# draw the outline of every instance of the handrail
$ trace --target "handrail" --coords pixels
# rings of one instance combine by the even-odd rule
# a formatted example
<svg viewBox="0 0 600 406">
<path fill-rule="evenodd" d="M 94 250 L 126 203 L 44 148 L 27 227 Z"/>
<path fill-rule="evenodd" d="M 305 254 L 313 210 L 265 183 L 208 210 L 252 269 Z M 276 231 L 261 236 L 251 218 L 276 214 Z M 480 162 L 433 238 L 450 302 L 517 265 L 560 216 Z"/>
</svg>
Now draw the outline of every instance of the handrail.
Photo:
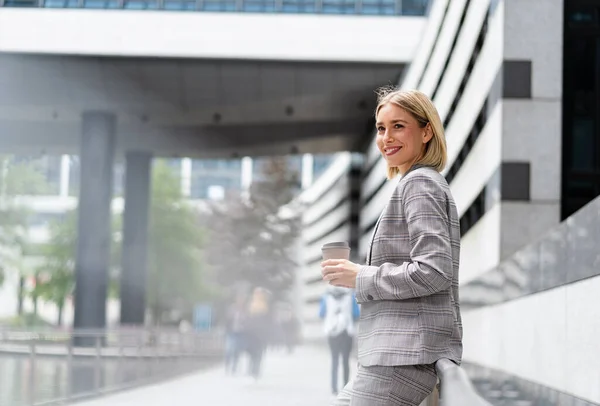
<svg viewBox="0 0 600 406">
<path fill-rule="evenodd" d="M 438 377 L 440 381 L 440 405 L 443 406 L 493 406 L 480 396 L 477 392 L 467 374 L 461 367 L 448 359 L 439 359 L 436 364 L 436 369 Z"/>
<path fill-rule="evenodd" d="M 27 405 L 44 406 L 61 404 L 82 397 L 96 396 L 161 380 L 196 370 L 203 365 L 210 364 L 222 356 L 224 344 L 221 334 L 210 332 L 181 332 L 176 329 L 166 328 L 71 329 L 34 329 L 0 328 L 0 354 L 16 356 L 28 363 L 26 382 L 28 396 Z M 53 395 L 43 394 L 44 399 L 39 399 L 36 387 L 41 381 L 36 370 L 36 363 L 42 358 L 48 360 L 50 356 L 67 368 L 66 379 Z M 72 385 L 77 369 L 86 367 L 93 371 L 93 381 L 84 389 L 73 388 Z M 114 377 L 111 382 L 104 382 L 107 364 L 113 365 L 111 371 Z M 129 376 L 121 381 L 120 376 Z"/>
</svg>

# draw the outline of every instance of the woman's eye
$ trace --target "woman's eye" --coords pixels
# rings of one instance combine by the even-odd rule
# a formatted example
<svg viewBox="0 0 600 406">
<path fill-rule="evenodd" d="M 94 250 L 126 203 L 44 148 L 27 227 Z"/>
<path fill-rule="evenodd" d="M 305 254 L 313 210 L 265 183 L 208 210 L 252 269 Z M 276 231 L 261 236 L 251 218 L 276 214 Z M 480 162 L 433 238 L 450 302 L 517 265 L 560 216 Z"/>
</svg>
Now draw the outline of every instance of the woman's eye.
<svg viewBox="0 0 600 406">
<path fill-rule="evenodd" d="M 377 126 L 377 131 L 380 132 L 384 132 L 385 130 L 385 128 L 381 126 L 379 126 L 378 128 Z"/>
<path fill-rule="evenodd" d="M 403 128 L 403 125 L 401 124 L 395 124 L 394 128 L 398 129 Z"/>
</svg>

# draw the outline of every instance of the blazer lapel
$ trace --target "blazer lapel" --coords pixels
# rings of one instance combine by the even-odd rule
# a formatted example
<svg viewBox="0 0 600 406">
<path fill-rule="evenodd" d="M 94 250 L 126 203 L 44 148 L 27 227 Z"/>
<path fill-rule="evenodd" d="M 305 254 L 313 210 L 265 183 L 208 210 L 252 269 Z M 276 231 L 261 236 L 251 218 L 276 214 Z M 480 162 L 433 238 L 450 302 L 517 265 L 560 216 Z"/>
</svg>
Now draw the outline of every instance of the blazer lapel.
<svg viewBox="0 0 600 406">
<path fill-rule="evenodd" d="M 377 221 L 375 226 L 370 240 L 368 256 L 367 257 L 367 265 L 371 266 L 372 251 L 374 240 L 375 237 L 380 224 L 381 220 L 383 217 L 388 204 L 386 204 L 382 210 L 380 215 Z"/>
</svg>

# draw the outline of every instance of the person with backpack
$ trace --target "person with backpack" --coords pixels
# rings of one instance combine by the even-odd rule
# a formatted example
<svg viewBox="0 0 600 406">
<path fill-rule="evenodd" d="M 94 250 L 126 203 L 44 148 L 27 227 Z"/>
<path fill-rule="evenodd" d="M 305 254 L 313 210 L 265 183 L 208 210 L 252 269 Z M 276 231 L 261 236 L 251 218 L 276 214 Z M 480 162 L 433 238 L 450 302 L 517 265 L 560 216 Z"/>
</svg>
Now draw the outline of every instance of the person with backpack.
<svg viewBox="0 0 600 406">
<path fill-rule="evenodd" d="M 347 288 L 332 286 L 328 286 L 326 292 L 321 299 L 320 310 L 320 317 L 324 322 L 324 330 L 327 337 L 331 355 L 331 388 L 334 395 L 338 394 L 338 375 L 340 356 L 342 361 L 343 371 L 344 385 L 348 384 L 349 380 L 349 360 L 353 345 L 353 340 L 355 333 L 355 322 L 358 320 L 360 311 L 353 291 Z"/>
</svg>

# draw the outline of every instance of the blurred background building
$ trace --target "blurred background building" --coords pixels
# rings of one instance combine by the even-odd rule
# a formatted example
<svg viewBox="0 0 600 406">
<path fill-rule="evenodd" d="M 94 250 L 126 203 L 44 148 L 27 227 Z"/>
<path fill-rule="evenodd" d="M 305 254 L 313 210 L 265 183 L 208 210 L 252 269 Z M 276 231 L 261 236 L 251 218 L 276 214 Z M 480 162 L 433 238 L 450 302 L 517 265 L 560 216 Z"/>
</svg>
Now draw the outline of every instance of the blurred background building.
<svg viewBox="0 0 600 406">
<path fill-rule="evenodd" d="M 594 292 L 600 287 L 598 217 L 600 206 L 600 115 L 599 66 L 600 3 L 587 1 L 434 0 L 416 55 L 398 83 L 404 89 L 416 88 L 431 96 L 440 113 L 446 132 L 450 160 L 444 173 L 455 197 L 461 221 L 462 244 L 460 276 L 465 334 L 465 361 L 521 378 L 531 389 L 564 392 L 576 397 L 600 402 L 598 367 L 589 363 L 600 360 L 593 338 L 598 327 L 598 300 Z M 349 155 L 339 156 L 326 173 L 301 195 L 309 207 L 303 216 L 305 335 L 316 337 L 320 334 L 317 308 L 324 287 L 319 276 L 319 246 L 326 241 L 350 240 L 357 262 L 364 261 L 375 223 L 396 182 L 386 182 L 384 161 L 372 142 L 358 161 Z M 375 131 L 365 131 L 365 138 L 373 139 Z"/>
</svg>

